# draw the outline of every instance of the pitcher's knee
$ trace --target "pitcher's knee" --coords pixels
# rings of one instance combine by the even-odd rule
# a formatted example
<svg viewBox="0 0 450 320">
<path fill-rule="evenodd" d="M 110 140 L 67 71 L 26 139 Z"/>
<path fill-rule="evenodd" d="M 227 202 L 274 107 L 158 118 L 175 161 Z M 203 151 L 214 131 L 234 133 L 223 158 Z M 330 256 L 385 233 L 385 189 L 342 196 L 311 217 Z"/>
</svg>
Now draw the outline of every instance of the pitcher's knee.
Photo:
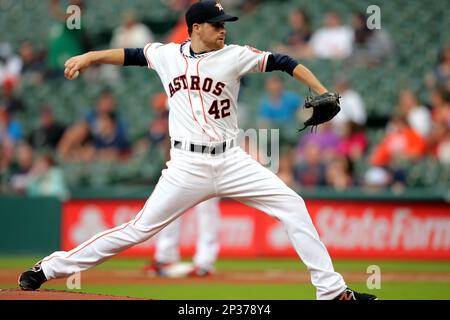
<svg viewBox="0 0 450 320">
<path fill-rule="evenodd" d="M 306 206 L 305 202 L 302 197 L 297 194 L 290 194 L 292 195 L 288 195 L 284 196 L 284 199 L 282 199 L 283 206 L 287 212 L 295 212 L 300 210 L 302 211 L 306 211 Z"/>
<path fill-rule="evenodd" d="M 302 197 L 301 197 L 296 194 L 291 195 L 286 195 L 279 199 L 276 204 L 272 208 L 272 214 L 282 221 L 290 221 L 300 219 L 310 219 L 308 211 L 305 202 Z"/>
<path fill-rule="evenodd" d="M 151 233 L 147 230 L 138 225 L 133 225 L 133 223 L 130 223 L 129 228 L 129 234 L 135 244 L 137 244 L 145 241 L 151 237 Z"/>
<path fill-rule="evenodd" d="M 151 226 L 148 226 L 138 222 L 130 222 L 130 227 L 134 236 L 133 238 L 135 239 L 136 243 L 139 243 L 147 240 L 155 235 L 161 230 L 163 229 L 163 225 L 156 224 Z"/>
</svg>

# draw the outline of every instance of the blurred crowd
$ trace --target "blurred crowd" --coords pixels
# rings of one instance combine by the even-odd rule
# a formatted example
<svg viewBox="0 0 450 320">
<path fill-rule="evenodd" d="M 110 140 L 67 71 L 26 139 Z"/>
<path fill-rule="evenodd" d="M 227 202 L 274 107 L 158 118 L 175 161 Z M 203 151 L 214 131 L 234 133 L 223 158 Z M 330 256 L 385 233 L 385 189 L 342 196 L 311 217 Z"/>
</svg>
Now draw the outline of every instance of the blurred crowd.
<svg viewBox="0 0 450 320">
<path fill-rule="evenodd" d="M 408 169 L 415 163 L 426 157 L 434 159 L 439 165 L 450 167 L 450 91 L 442 87 L 430 87 L 430 100 L 423 103 L 412 89 L 406 88 L 399 92 L 397 104 L 392 107 L 392 115 L 376 144 L 370 145 L 366 123 L 367 116 L 363 97 L 353 89 L 349 80 L 344 77 L 337 77 L 333 89 L 341 94 L 341 112 L 330 122 L 320 126 L 317 132 L 309 132 L 294 143 L 285 143 L 284 154 L 280 163 L 287 168 L 281 168 L 285 182 L 296 188 L 313 188 L 319 186 L 328 186 L 337 190 L 343 190 L 357 186 L 370 190 L 389 188 L 401 190 L 407 186 Z M 266 94 L 261 100 L 259 112 L 260 126 L 266 128 L 295 127 L 301 115 L 296 106 L 304 98 L 283 88 L 283 81 L 277 76 L 270 76 L 266 82 Z M 368 163 L 360 177 L 355 173 L 355 166 L 361 163 Z"/>
<path fill-rule="evenodd" d="M 31 41 L 23 41 L 15 51 L 12 43 L 0 43 L 0 192 L 33 195 L 51 195 L 66 199 L 69 195 L 69 188 L 64 176 L 63 164 L 72 161 L 88 163 L 95 161 L 122 162 L 155 148 L 166 154 L 168 143 L 167 97 L 163 92 L 149 97 L 149 125 L 139 140 L 131 141 L 126 122 L 120 111 L 133 106 L 119 106 L 114 90 L 103 90 L 92 103 L 91 111 L 81 119 L 74 119 L 69 123 L 63 123 L 56 117 L 51 105 L 25 105 L 20 89 L 24 85 L 38 87 L 47 80 L 63 78 L 63 65 L 67 58 L 95 48 L 89 39 L 89 30 L 70 30 L 65 27 L 66 14 L 58 0 L 49 0 L 48 4 L 53 23 L 46 48 L 39 51 Z M 264 91 L 260 98 L 257 121 L 259 128 L 281 128 L 281 150 L 279 175 L 290 187 L 301 188 L 329 187 L 338 190 L 359 186 L 369 189 L 395 188 L 399 191 L 407 185 L 408 167 L 427 156 L 444 166 L 450 166 L 450 43 L 442 47 L 433 69 L 423 76 L 423 87 L 429 98 L 423 102 L 412 88 L 405 88 L 398 92 L 398 101 L 392 108 L 392 115 L 377 142 L 371 145 L 368 135 L 368 115 L 364 97 L 352 87 L 352 80 L 343 75 L 337 75 L 330 90 L 340 92 L 342 111 L 330 122 L 320 127 L 317 132 L 298 136 L 296 140 L 283 138 L 283 130 L 297 129 L 304 97 L 285 88 L 284 79 L 280 74 L 270 74 L 266 79 Z M 322 27 L 313 30 L 307 13 L 300 8 L 293 8 L 288 19 L 290 29 L 283 42 L 269 49 L 275 52 L 286 53 L 302 61 L 319 58 L 340 60 L 347 64 L 370 67 L 385 63 L 394 53 L 394 46 L 386 30 L 368 30 L 364 14 L 354 13 L 348 25 L 344 23 L 338 13 L 331 11 L 324 14 Z M 141 22 L 137 13 L 131 11 L 123 14 L 121 25 L 111 31 L 110 47 L 141 47 L 157 38 L 149 26 Z M 180 16 L 180 20 L 159 41 L 181 42 L 188 37 L 182 13 L 192 0 L 173 0 L 168 3 Z M 98 77 L 113 81 L 121 78 L 121 68 L 103 67 L 88 71 L 80 81 L 86 81 Z M 25 130 L 21 121 L 31 108 L 39 108 L 39 119 L 35 128 Z M 246 13 L 257 10 L 260 1 L 232 1 L 233 7 Z M 361 176 L 355 172 L 362 162 L 367 164 Z M 70 2 L 83 7 L 83 0 L 74 0 Z"/>
<path fill-rule="evenodd" d="M 302 60 L 315 58 L 324 59 L 343 60 L 353 65 L 358 65 L 373 66 L 381 63 L 392 55 L 394 50 L 392 41 L 389 34 L 383 29 L 368 29 L 366 22 L 366 15 L 363 13 L 352 13 L 350 26 L 343 23 L 342 19 L 338 12 L 334 11 L 329 11 L 324 14 L 322 26 L 316 30 L 312 28 L 308 14 L 301 8 L 293 8 L 289 16 L 289 32 L 285 35 L 286 42 L 275 46 L 274 51 L 285 53 Z"/>
</svg>

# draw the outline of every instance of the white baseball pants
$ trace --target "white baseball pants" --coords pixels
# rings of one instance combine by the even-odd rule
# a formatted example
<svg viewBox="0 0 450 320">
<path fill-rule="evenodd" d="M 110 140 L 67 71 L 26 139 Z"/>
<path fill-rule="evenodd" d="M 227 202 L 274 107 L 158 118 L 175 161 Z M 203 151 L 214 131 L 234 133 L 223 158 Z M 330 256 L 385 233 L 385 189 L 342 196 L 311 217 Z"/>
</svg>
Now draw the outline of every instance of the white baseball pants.
<svg viewBox="0 0 450 320">
<path fill-rule="evenodd" d="M 197 231 L 198 235 L 196 243 L 196 250 L 193 259 L 194 265 L 203 269 L 212 270 L 217 259 L 220 246 L 219 239 L 220 219 L 219 198 L 215 197 L 198 204 L 195 208 L 198 229 Z M 181 231 L 181 219 L 178 218 L 165 228 L 158 234 L 158 239 L 156 243 L 155 260 L 159 262 L 168 263 L 176 262 L 180 260 L 179 248 Z"/>
<path fill-rule="evenodd" d="M 346 285 L 341 275 L 334 271 L 331 259 L 324 244 L 321 242 L 302 198 L 287 186 L 273 173 L 254 160 L 239 147 L 234 147 L 217 156 L 171 148 L 171 159 L 167 164 L 168 168 L 162 171 L 162 176 L 144 206 L 134 219 L 127 223 L 96 235 L 69 252 L 59 251 L 43 259 L 42 268 L 47 279 L 66 277 L 74 273 L 89 269 L 124 250 L 153 236 L 191 207 L 212 197 L 228 197 L 242 202 L 266 213 L 282 222 L 296 251 L 309 270 L 312 283 L 317 289 L 317 299 L 332 299 L 345 289 Z"/>
</svg>

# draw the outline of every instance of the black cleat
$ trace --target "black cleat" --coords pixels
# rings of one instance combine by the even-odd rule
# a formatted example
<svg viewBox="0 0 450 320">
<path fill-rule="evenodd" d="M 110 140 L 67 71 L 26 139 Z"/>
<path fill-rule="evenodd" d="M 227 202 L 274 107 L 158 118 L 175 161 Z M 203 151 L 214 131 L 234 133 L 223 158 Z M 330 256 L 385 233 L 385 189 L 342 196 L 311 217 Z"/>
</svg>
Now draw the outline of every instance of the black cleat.
<svg viewBox="0 0 450 320">
<path fill-rule="evenodd" d="M 346 288 L 343 292 L 333 299 L 334 300 L 378 300 L 378 299 L 375 295 L 363 293 L 359 293 L 349 288 Z"/>
<path fill-rule="evenodd" d="M 19 278 L 18 282 L 21 289 L 27 291 L 33 291 L 39 289 L 42 284 L 47 281 L 47 280 L 41 267 L 41 265 L 39 261 L 37 264 L 28 270 L 22 273 Z"/>
</svg>

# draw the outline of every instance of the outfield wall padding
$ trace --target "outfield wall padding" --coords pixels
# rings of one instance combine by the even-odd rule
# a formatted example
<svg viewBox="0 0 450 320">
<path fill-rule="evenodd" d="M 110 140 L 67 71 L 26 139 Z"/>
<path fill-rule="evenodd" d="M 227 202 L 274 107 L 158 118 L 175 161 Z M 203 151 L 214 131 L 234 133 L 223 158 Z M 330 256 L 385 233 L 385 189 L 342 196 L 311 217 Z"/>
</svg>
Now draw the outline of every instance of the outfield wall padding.
<svg viewBox="0 0 450 320">
<path fill-rule="evenodd" d="M 61 202 L 55 198 L 35 198 L 13 197 L 0 197 L 0 255 L 35 255 L 39 256 L 47 254 L 60 249 L 61 227 Z"/>
</svg>

